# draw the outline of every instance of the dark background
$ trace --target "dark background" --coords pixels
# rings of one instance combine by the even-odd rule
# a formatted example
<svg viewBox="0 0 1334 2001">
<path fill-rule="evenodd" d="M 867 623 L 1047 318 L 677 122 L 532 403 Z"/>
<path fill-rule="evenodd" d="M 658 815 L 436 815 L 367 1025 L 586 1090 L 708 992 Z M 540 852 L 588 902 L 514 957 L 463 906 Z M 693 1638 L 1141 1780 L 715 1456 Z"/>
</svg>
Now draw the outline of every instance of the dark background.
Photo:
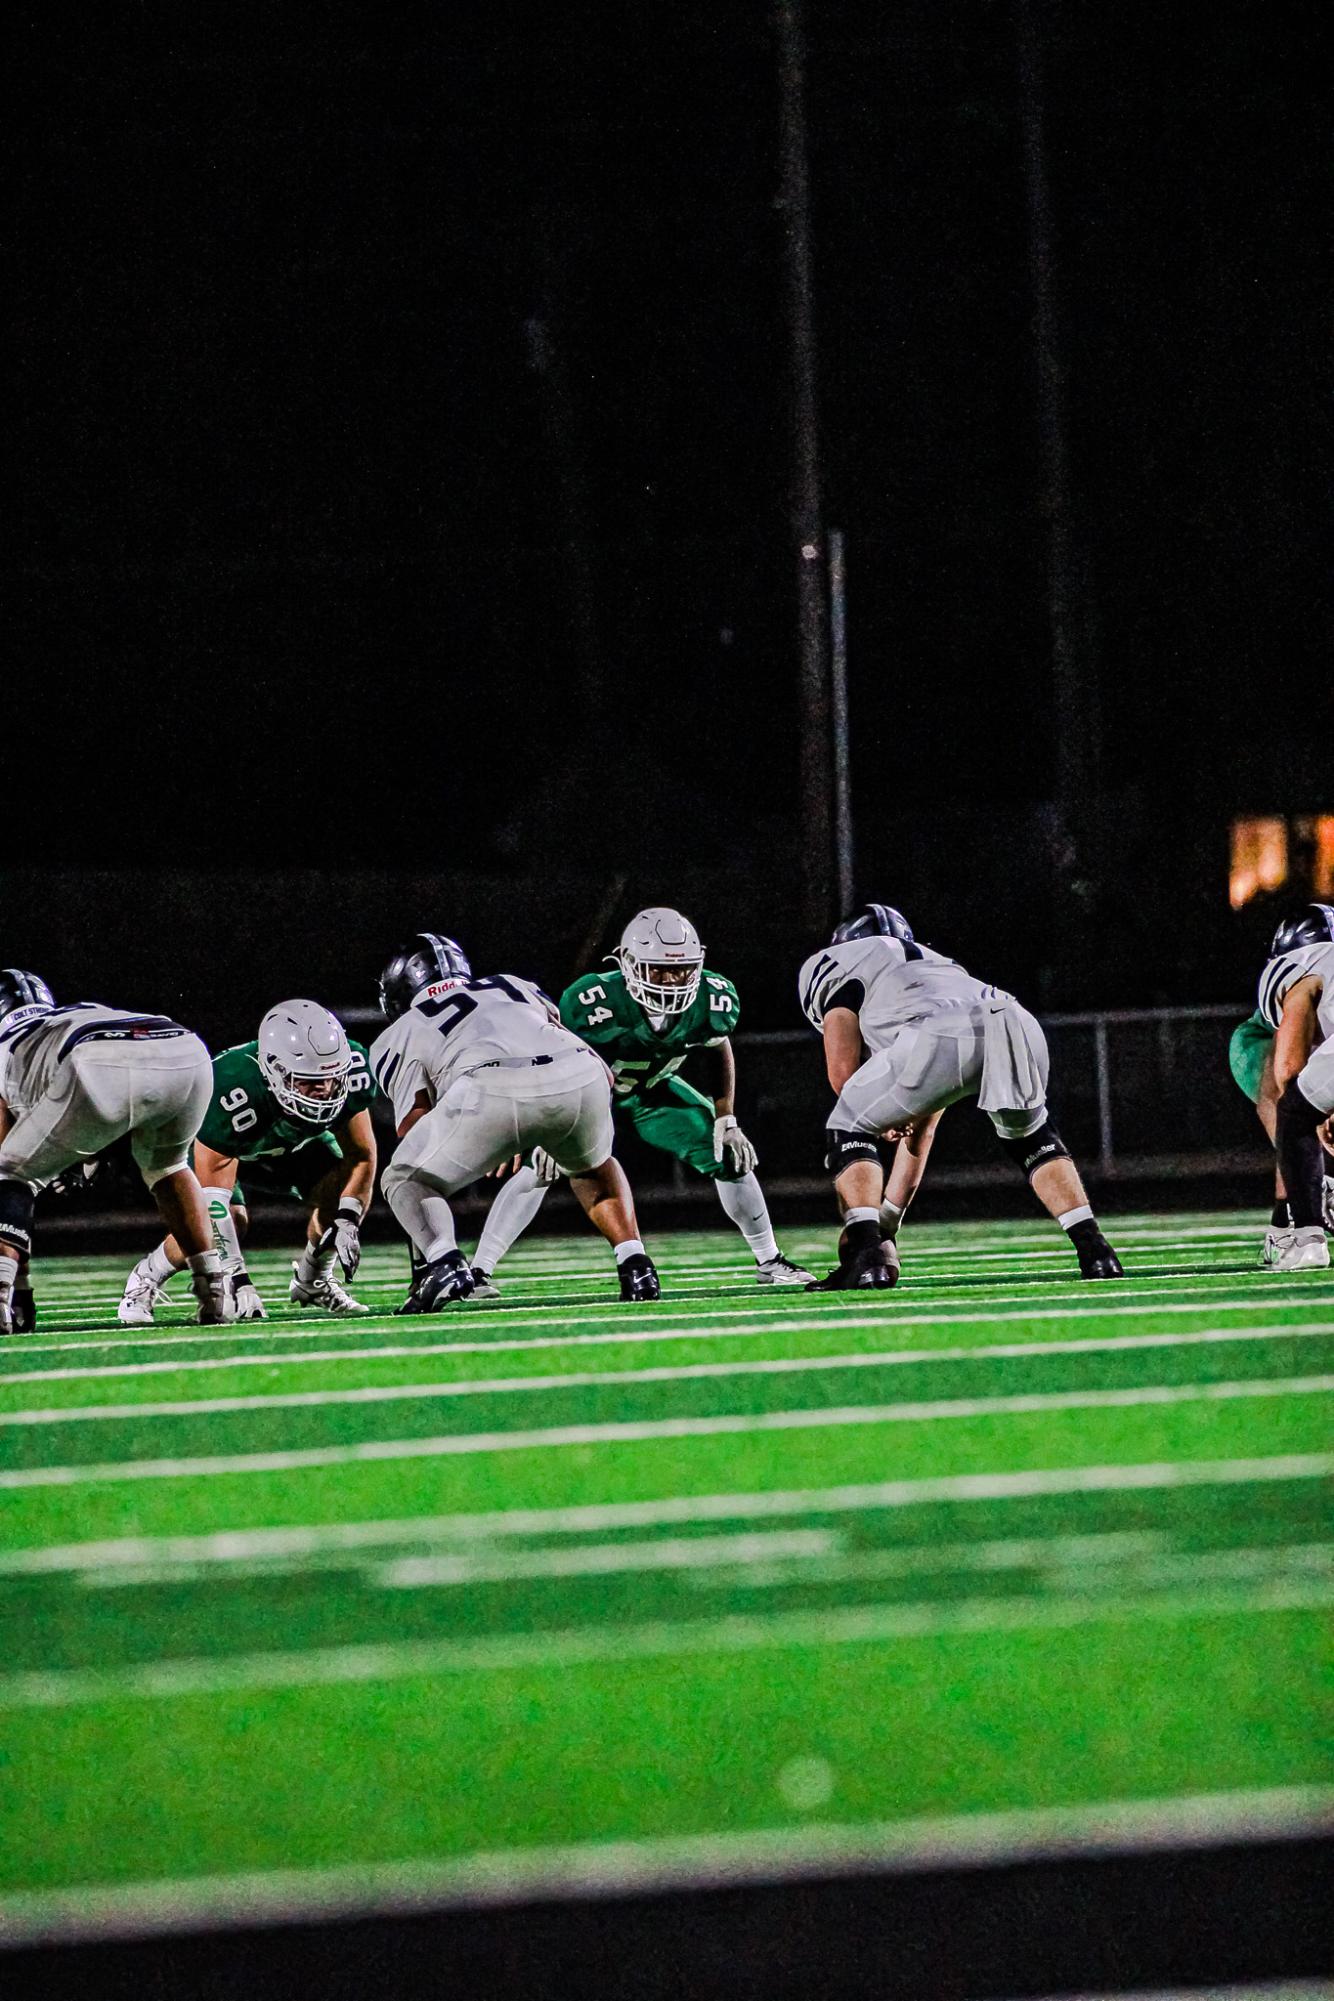
<svg viewBox="0 0 1334 2001">
<path fill-rule="evenodd" d="M 811 943 L 795 911 L 799 718 L 775 48 L 768 8 L 732 0 L 531 9 L 498 4 L 424 9 L 121 6 L 31 17 L 17 44 L 17 531 L 7 546 L 14 643 L 6 681 L 1 956 L 125 1005 L 181 1000 L 235 1034 L 287 987 L 362 1000 L 396 931 L 425 923 L 464 935 L 477 958 L 563 981 L 646 900 L 682 904 L 741 983 L 750 1026 L 792 1026 L 792 972 Z M 1328 8 L 1311 5 L 1037 5 L 1081 620 L 1102 769 L 1101 839 L 1072 903 L 1054 794 L 1051 657 L 1014 7 L 1002 0 L 819 0 L 807 16 L 815 278 L 827 515 L 848 536 L 852 735 L 859 891 L 904 904 L 922 933 L 1043 1004 L 1234 998 L 1248 991 L 1272 910 L 1233 920 L 1226 901 L 1227 824 L 1235 811 L 1334 811 L 1330 493 Z"/>
</svg>

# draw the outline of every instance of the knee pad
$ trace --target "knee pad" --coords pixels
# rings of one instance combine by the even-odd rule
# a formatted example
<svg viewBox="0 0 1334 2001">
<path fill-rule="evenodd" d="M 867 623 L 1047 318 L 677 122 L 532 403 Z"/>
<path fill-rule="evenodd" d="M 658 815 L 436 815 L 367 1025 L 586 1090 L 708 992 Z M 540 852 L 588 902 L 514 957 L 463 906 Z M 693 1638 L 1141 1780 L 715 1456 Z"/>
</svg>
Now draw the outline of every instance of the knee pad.
<svg viewBox="0 0 1334 2001">
<path fill-rule="evenodd" d="M 997 1134 L 1002 1147 L 1029 1180 L 1036 1170 L 1054 1160 L 1072 1158 L 1051 1118 L 1047 1117 L 1033 1133 L 1021 1138 L 1010 1138 Z"/>
<path fill-rule="evenodd" d="M 847 1166 L 858 1160 L 871 1160 L 880 1163 L 882 1159 L 880 1143 L 870 1134 L 829 1129 L 825 1166 L 827 1171 L 836 1176 Z"/>
<path fill-rule="evenodd" d="M 10 1246 L 26 1257 L 31 1252 L 31 1226 L 35 1201 L 35 1191 L 26 1181 L 0 1178 L 0 1242 Z"/>
<path fill-rule="evenodd" d="M 1294 1133 L 1315 1132 L 1329 1114 L 1321 1112 L 1306 1096 L 1295 1077 L 1289 1083 L 1277 1101 L 1277 1116 L 1287 1130 Z"/>
</svg>

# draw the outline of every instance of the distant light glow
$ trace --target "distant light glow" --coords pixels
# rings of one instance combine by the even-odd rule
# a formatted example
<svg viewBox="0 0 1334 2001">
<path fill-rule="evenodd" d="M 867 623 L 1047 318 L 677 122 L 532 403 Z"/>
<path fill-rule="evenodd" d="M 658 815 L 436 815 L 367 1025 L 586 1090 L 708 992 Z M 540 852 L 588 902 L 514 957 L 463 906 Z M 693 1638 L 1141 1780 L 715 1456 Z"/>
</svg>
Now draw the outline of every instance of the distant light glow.
<svg viewBox="0 0 1334 2001">
<path fill-rule="evenodd" d="M 1288 876 L 1288 835 L 1286 821 L 1280 817 L 1257 816 L 1234 819 L 1231 830 L 1230 902 L 1234 909 L 1240 909 L 1262 891 L 1272 892 L 1282 887 Z"/>
</svg>

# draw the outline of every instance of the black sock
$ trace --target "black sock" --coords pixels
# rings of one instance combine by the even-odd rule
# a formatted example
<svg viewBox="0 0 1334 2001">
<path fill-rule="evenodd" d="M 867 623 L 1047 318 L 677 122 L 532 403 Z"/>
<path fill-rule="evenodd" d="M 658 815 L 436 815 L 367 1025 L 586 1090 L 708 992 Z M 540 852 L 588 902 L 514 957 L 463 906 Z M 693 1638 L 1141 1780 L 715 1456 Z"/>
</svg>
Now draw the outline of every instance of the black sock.
<svg viewBox="0 0 1334 2001">
<path fill-rule="evenodd" d="M 861 1250 L 870 1249 L 878 1249 L 882 1239 L 878 1218 L 874 1221 L 858 1221 L 847 1224 L 845 1230 L 845 1255 L 850 1256 Z"/>
<path fill-rule="evenodd" d="M 1071 1242 L 1078 1249 L 1089 1249 L 1101 1245 L 1104 1241 L 1103 1234 L 1096 1218 L 1090 1217 L 1082 1220 L 1070 1228 L 1067 1233 Z"/>
<path fill-rule="evenodd" d="M 1286 1198 L 1275 1199 L 1271 1214 L 1271 1227 L 1276 1230 L 1288 1230 L 1291 1226 L 1291 1214 Z"/>
</svg>

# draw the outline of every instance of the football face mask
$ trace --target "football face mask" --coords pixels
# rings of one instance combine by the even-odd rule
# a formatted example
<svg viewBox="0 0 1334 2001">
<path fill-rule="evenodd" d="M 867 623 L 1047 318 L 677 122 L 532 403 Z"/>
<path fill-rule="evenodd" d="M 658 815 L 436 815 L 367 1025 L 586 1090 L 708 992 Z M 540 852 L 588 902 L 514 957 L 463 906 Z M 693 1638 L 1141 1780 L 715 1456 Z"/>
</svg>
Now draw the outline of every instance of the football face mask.
<svg viewBox="0 0 1334 2001">
<path fill-rule="evenodd" d="M 638 914 L 625 929 L 616 956 L 631 997 L 650 1014 L 663 1016 L 684 1014 L 691 1008 L 699 992 L 704 962 L 703 948 L 694 926 L 677 911 L 664 907 L 652 907 Z"/>
</svg>

